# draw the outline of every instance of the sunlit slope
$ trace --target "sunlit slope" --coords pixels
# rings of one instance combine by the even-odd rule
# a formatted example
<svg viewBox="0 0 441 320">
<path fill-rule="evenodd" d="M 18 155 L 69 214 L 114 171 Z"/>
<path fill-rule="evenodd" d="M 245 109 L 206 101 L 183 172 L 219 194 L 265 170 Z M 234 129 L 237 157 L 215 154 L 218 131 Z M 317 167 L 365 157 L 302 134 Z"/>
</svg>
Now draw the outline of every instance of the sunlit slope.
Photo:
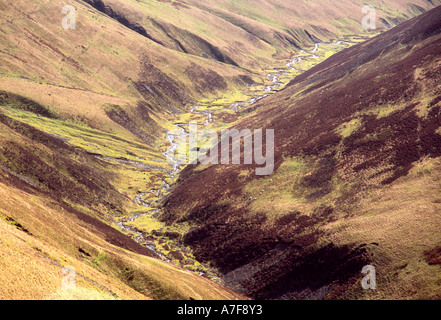
<svg viewBox="0 0 441 320">
<path fill-rule="evenodd" d="M 290 55 L 293 48 L 303 48 L 312 46 L 317 41 L 329 41 L 350 34 L 358 34 L 364 31 L 361 25 L 363 17 L 362 9 L 365 4 L 373 4 L 377 10 L 377 26 L 380 31 L 421 13 L 437 4 L 424 1 L 357 1 L 353 0 L 337 1 L 280 1 L 276 0 L 264 1 L 193 1 L 150 0 L 145 1 L 97 0 L 85 0 L 91 5 L 155 42 L 171 49 L 241 67 L 252 71 L 266 66 L 274 58 L 282 58 Z"/>
<path fill-rule="evenodd" d="M 224 272 L 227 283 L 236 289 L 257 298 L 320 299 L 345 298 L 369 299 L 374 298 L 439 298 L 440 287 L 439 248 L 441 243 L 439 202 L 441 141 L 439 115 L 440 111 L 441 11 L 439 7 L 366 42 L 344 50 L 294 79 L 286 89 L 258 103 L 255 107 L 257 114 L 244 119 L 236 127 L 240 129 L 275 129 L 275 173 L 266 177 L 255 177 L 255 166 L 244 165 L 230 166 L 221 165 L 200 167 L 188 166 L 181 174 L 181 182 L 164 204 L 165 210 L 162 219 L 168 223 L 195 222 L 200 227 L 187 234 L 186 243 L 193 246 L 200 261 L 213 261 Z M 377 267 L 378 290 L 369 292 L 361 289 L 361 269 L 369 263 Z"/>
<path fill-rule="evenodd" d="M 237 299 L 242 297 L 194 273 L 172 267 L 159 260 L 121 248 L 122 242 L 112 238 L 113 245 L 109 242 L 111 234 L 93 224 L 90 220 L 81 220 L 73 211 L 63 208 L 46 197 L 32 194 L 15 188 L 9 183 L 0 182 L 0 238 L 1 248 L 0 252 L 1 278 L 0 299 L 60 299 L 64 300 L 69 299 L 119 299 Z"/>
<path fill-rule="evenodd" d="M 57 115 L 73 118 L 79 118 L 93 127 L 107 131 L 112 130 L 134 136 L 127 124 L 112 118 L 105 106 L 120 106 L 127 114 L 128 121 L 136 121 L 136 110 L 142 105 L 144 115 L 148 119 L 158 112 L 176 112 L 187 103 L 203 96 L 234 89 L 246 85 L 239 76 L 244 75 L 242 71 L 197 57 L 177 52 L 160 45 L 146 38 L 82 2 L 74 2 L 77 14 L 75 30 L 63 30 L 62 22 L 66 15 L 61 12 L 65 2 L 56 1 L 14 1 L 2 2 L 0 53 L 0 83 L 2 90 L 23 95 L 51 108 Z M 162 135 L 155 120 L 151 119 L 140 124 L 150 139 L 155 139 Z"/>
</svg>

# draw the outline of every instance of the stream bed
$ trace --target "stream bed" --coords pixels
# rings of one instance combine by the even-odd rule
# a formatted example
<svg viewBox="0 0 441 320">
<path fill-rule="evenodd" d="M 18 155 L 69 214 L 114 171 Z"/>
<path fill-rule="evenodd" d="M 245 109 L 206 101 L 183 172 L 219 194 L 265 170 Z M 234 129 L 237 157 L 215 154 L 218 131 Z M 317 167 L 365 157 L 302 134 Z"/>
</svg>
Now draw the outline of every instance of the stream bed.
<svg viewBox="0 0 441 320">
<path fill-rule="evenodd" d="M 175 257 L 180 255 L 184 258 L 184 262 L 196 262 L 188 250 L 183 244 L 176 240 L 169 240 L 165 245 L 163 240 L 159 240 L 153 235 L 139 230 L 133 226 L 133 222 L 142 218 L 157 219 L 161 213 L 159 209 L 152 209 L 152 204 L 143 200 L 148 194 L 152 194 L 158 198 L 164 198 L 171 188 L 170 184 L 166 182 L 164 178 L 159 178 L 161 181 L 161 186 L 139 194 L 132 200 L 137 204 L 146 208 L 146 212 L 136 215 L 118 223 L 120 229 L 133 236 L 135 241 L 147 247 L 156 253 L 165 262 L 175 264 L 197 273 L 202 276 L 206 276 L 217 282 L 221 282 L 221 277 L 216 270 L 205 264 L 203 265 L 198 263 L 199 268 L 186 266 L 182 261 Z M 316 43 L 313 49 L 308 52 L 301 50 L 300 55 L 292 58 L 286 63 L 284 68 L 279 68 L 272 72 L 268 73 L 266 77 L 272 84 L 264 86 L 262 92 L 253 94 L 247 101 L 238 101 L 228 106 L 220 108 L 216 107 L 200 110 L 202 106 L 194 106 L 189 109 L 190 113 L 199 117 L 202 115 L 205 119 L 204 127 L 214 123 L 213 113 L 218 112 L 230 111 L 239 112 L 248 108 L 262 99 L 278 91 L 298 74 L 292 71 L 296 70 L 296 65 L 301 63 L 305 59 L 319 59 L 317 52 L 320 46 L 341 46 L 349 43 L 344 41 L 338 41 L 331 43 Z M 172 133 L 168 133 L 166 138 L 171 146 L 163 154 L 171 168 L 164 173 L 170 181 L 175 181 L 180 171 L 183 164 L 174 156 L 177 150 L 179 145 L 180 138 L 184 138 L 190 134 L 185 129 L 185 124 L 179 123 L 174 124 L 176 130 Z M 158 249 L 159 245 L 173 249 L 173 257 Z M 283 78 L 284 82 L 280 79 Z"/>
</svg>

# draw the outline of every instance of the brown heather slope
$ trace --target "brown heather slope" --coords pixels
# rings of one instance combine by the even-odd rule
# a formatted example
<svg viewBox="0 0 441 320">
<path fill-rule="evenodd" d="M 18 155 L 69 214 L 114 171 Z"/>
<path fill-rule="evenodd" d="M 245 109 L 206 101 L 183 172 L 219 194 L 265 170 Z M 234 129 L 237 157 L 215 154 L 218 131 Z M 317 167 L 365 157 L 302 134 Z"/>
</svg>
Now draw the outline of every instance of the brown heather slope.
<svg viewBox="0 0 441 320">
<path fill-rule="evenodd" d="M 256 298 L 316 299 L 352 298 L 359 299 L 384 298 L 413 299 L 441 298 L 441 271 L 438 257 L 441 240 L 440 190 L 441 146 L 440 116 L 441 74 L 441 6 L 365 42 L 340 52 L 293 80 L 287 88 L 255 105 L 258 114 L 243 119 L 237 128 L 275 129 L 275 172 L 267 177 L 254 177 L 254 165 L 188 167 L 181 173 L 180 182 L 164 204 L 165 211 L 161 218 L 171 224 L 189 221 L 198 223 L 199 227 L 188 233 L 184 240 L 196 250 L 196 256 L 203 261 L 211 261 L 224 272 L 224 281 L 234 289 Z M 378 290 L 368 292 L 361 289 L 362 267 L 372 263 L 377 269 Z"/>
</svg>

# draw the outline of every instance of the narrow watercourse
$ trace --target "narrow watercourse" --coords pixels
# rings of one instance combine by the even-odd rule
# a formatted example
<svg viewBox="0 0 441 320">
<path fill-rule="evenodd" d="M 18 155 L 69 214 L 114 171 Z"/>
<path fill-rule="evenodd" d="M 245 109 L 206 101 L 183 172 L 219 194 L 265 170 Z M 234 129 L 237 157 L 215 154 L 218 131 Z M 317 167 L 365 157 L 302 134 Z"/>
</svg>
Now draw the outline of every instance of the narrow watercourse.
<svg viewBox="0 0 441 320">
<path fill-rule="evenodd" d="M 277 69 L 273 72 L 267 74 L 266 78 L 272 82 L 272 84 L 264 87 L 261 93 L 254 96 L 246 101 L 238 101 L 225 108 L 213 107 L 200 111 L 201 106 L 194 106 L 190 108 L 189 112 L 194 115 L 201 115 L 205 117 L 204 127 L 213 123 L 213 113 L 218 112 L 233 111 L 237 112 L 245 110 L 267 96 L 275 93 L 291 80 L 299 74 L 295 74 L 283 83 L 280 79 L 282 77 L 287 77 L 292 74 L 287 71 L 296 70 L 295 64 L 299 64 L 306 59 L 319 59 L 317 52 L 320 46 L 341 46 L 349 42 L 339 40 L 331 43 L 320 42 L 315 44 L 313 49 L 309 52 L 301 50 L 300 55 L 292 58 L 286 63 L 286 68 L 281 69 Z M 171 169 L 166 171 L 166 176 L 173 181 L 174 181 L 181 170 L 182 163 L 174 156 L 179 146 L 179 141 L 189 135 L 185 128 L 189 124 L 175 123 L 174 125 L 176 129 L 173 133 L 169 132 L 166 137 L 167 141 L 170 143 L 170 147 L 163 154 L 167 161 L 171 165 Z M 157 244 L 145 238 L 149 235 L 129 225 L 142 217 L 147 216 L 156 219 L 161 213 L 160 209 L 154 209 L 135 215 L 117 224 L 123 230 L 133 235 L 135 241 L 146 246 L 157 254 L 159 258 L 168 263 L 172 263 L 171 258 L 164 255 L 155 248 Z M 149 192 L 162 200 L 170 190 L 171 186 L 161 176 L 161 186 L 139 194 L 132 200 L 137 204 L 146 208 L 151 208 L 151 204 L 142 200 Z M 199 275 L 206 275 L 216 281 L 220 280 L 220 275 L 214 270 L 210 270 L 211 276 L 200 271 Z"/>
</svg>

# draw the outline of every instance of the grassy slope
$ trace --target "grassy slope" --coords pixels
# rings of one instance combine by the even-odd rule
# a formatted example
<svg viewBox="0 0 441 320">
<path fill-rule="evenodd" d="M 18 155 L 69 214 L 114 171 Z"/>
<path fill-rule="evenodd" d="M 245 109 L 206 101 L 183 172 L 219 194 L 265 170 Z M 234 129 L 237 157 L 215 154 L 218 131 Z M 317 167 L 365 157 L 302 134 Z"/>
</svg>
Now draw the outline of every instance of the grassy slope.
<svg viewBox="0 0 441 320">
<path fill-rule="evenodd" d="M 123 26 L 118 22 L 99 12 L 83 2 L 76 2 L 77 18 L 77 29 L 68 31 L 63 29 L 60 22 L 64 16 L 61 13 L 62 1 L 40 1 L 29 4 L 26 0 L 3 3 L 1 50 L 0 81 L 2 90 L 25 96 L 51 108 L 59 117 L 79 119 L 95 129 L 117 134 L 132 140 L 141 140 L 151 145 L 162 133 L 160 126 L 164 124 L 158 117 L 163 117 L 159 112 L 176 112 L 188 102 L 220 91 L 233 90 L 246 84 L 238 78 L 245 72 L 201 58 L 180 53 L 162 46 Z M 119 105 L 127 115 L 123 117 L 109 114 L 108 105 Z M 132 130 L 129 123 L 138 121 L 145 133 L 141 134 Z M 144 106 L 144 119 L 137 114 L 140 103 Z M 201 86 L 207 87 L 202 93 Z M 22 16 L 26 12 L 30 17 Z M 204 85 L 210 80 L 210 86 Z"/>
<path fill-rule="evenodd" d="M 118 192 L 109 182 L 128 173 L 121 174 L 116 166 L 99 160 L 23 123 L 1 115 L 1 170 L 0 187 L 1 191 L 0 218 L 2 237 L 2 282 L 6 284 L 0 292 L 1 299 L 42 299 L 46 298 L 107 299 L 143 299 L 147 298 L 160 299 L 233 299 L 238 296 L 207 280 L 187 271 L 180 270 L 158 260 L 153 252 L 135 242 L 112 227 L 115 217 L 136 207 L 129 198 Z M 78 291 L 66 291 L 61 288 L 62 266 L 74 266 L 78 275 Z M 130 184 L 135 182 L 130 176 Z"/>
<path fill-rule="evenodd" d="M 378 16 L 393 25 L 409 17 L 421 13 L 414 7 L 431 8 L 426 1 L 417 1 L 413 7 L 405 1 L 387 1 L 367 2 L 348 0 L 335 3 L 320 0 L 308 1 L 253 1 L 252 5 L 247 1 L 212 1 L 205 3 L 198 1 L 153 1 L 87 0 L 91 4 L 142 33 L 156 42 L 172 49 L 198 56 L 203 56 L 241 66 L 254 71 L 269 63 L 271 64 L 274 57 L 290 56 L 293 46 L 302 47 L 312 46 L 313 42 L 308 33 L 324 41 L 328 41 L 346 34 L 354 34 L 362 32 L 360 22 L 363 16 L 361 9 L 364 4 L 373 4 L 379 9 Z M 207 50 L 207 43 L 219 53 Z M 379 23 L 378 28 L 385 28 L 384 24 Z"/>
<path fill-rule="evenodd" d="M 3 284 L 0 294 L 1 299 L 180 299 L 234 299 L 240 296 L 212 282 L 187 271 L 178 269 L 158 260 L 123 249 L 119 246 L 111 245 L 107 242 L 106 236 L 96 231 L 91 224 L 80 221 L 72 213 L 64 210 L 45 197 L 33 195 L 2 183 L 0 187 L 1 199 L 0 225 L 1 239 L 1 269 L 0 278 Z M 76 290 L 64 289 L 62 285 L 63 274 L 61 269 L 65 266 L 73 266 L 77 275 Z"/>
<path fill-rule="evenodd" d="M 234 288 L 260 298 L 439 298 L 439 221 L 439 157 L 441 153 L 439 129 L 440 33 L 439 25 L 441 9 L 437 8 L 424 16 L 403 24 L 364 43 L 342 51 L 298 77 L 284 90 L 256 105 L 257 115 L 242 119 L 237 128 L 275 128 L 276 142 L 276 171 L 269 177 L 255 178 L 253 166 L 213 166 L 200 169 L 189 166 L 181 173 L 181 183 L 167 200 L 163 220 L 169 223 L 186 221 L 199 223 L 199 228 L 187 234 L 186 243 L 196 248 L 196 256 L 203 261 L 212 261 L 224 272 L 226 281 Z M 379 290 L 368 293 L 360 289 L 360 269 L 369 262 L 377 267 Z"/>
</svg>

